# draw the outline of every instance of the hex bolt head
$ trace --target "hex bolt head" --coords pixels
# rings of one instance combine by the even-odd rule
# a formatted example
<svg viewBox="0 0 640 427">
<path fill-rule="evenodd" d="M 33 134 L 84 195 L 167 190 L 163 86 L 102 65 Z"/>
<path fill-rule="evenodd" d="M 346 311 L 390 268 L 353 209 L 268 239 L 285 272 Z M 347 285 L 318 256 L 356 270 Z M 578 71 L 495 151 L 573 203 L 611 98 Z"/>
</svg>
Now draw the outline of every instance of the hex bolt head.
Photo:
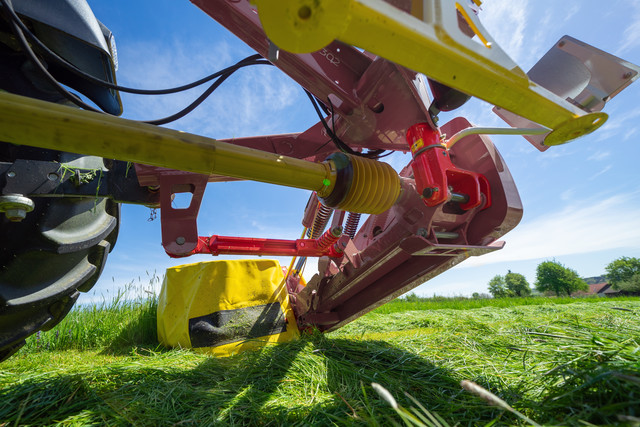
<svg viewBox="0 0 640 427">
<path fill-rule="evenodd" d="M 26 214 L 27 212 L 23 209 L 8 209 L 5 211 L 5 215 L 9 221 L 14 222 L 20 222 L 24 219 L 26 218 Z"/>
<path fill-rule="evenodd" d="M 0 213 L 4 212 L 8 220 L 14 222 L 19 222 L 26 218 L 26 214 L 35 208 L 35 203 L 30 198 L 17 194 L 10 194 L 8 195 L 0 196 Z"/>
<path fill-rule="evenodd" d="M 186 241 L 187 240 L 183 237 L 181 236 L 176 238 L 176 243 L 179 245 L 184 245 Z"/>
<path fill-rule="evenodd" d="M 439 188 L 437 187 L 427 187 L 423 189 L 422 196 L 423 198 L 427 199 L 433 196 L 433 194 L 439 191 Z"/>
</svg>

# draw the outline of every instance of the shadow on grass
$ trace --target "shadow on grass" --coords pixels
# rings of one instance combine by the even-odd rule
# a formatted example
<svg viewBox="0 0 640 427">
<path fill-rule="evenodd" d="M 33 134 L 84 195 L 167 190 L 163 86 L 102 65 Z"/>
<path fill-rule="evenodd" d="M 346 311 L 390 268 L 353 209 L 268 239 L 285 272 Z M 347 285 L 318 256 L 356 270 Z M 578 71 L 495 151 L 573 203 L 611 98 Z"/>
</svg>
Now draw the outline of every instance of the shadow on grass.
<svg viewBox="0 0 640 427">
<path fill-rule="evenodd" d="M 450 372 L 425 361 L 416 355 L 380 341 L 353 341 L 314 335 L 303 339 L 228 358 L 208 358 L 194 367 L 181 367 L 180 352 L 173 357 L 170 351 L 139 358 L 130 364 L 107 366 L 72 375 L 54 374 L 47 376 L 39 375 L 0 389 L 0 420 L 8 423 L 43 424 L 72 420 L 87 423 L 154 425 L 192 424 L 287 425 L 369 424 L 388 423 L 388 417 L 398 420 L 393 410 L 372 391 L 370 383 L 374 381 L 384 385 L 405 407 L 413 406 L 402 392 L 407 391 L 430 409 L 449 419 L 471 416 L 469 423 L 497 418 L 499 413 L 471 396 L 464 394 Z"/>
<path fill-rule="evenodd" d="M 63 421 L 81 424 L 188 425 L 308 425 L 390 424 L 391 420 L 400 421 L 389 405 L 372 392 L 370 382 L 381 383 L 405 407 L 416 407 L 403 393 L 409 393 L 430 411 L 437 413 L 453 425 L 485 425 L 498 418 L 498 423 L 513 424 L 519 421 L 460 389 L 460 374 L 429 362 L 417 355 L 382 341 L 334 339 L 318 334 L 299 340 L 228 358 L 207 358 L 194 366 L 188 362 L 199 358 L 179 350 L 154 353 L 110 366 L 88 369 L 76 374 L 34 375 L 15 384 L 4 384 L 0 390 L 0 421 L 13 424 L 49 424 Z M 558 405 L 543 406 L 543 402 L 523 401 L 524 390 L 491 384 L 497 378 L 475 379 L 492 390 L 500 390 L 499 394 L 540 422 L 580 425 L 580 420 L 608 424 L 617 422 L 618 407 L 606 413 L 589 398 L 580 403 L 584 409 L 592 406 L 592 411 L 582 410 L 576 417 L 574 405 L 563 409 Z M 595 367 L 588 363 L 583 369 L 573 365 L 574 375 L 588 377 Z M 605 362 L 598 367 L 604 371 L 614 369 Z M 604 387 L 620 387 L 617 382 Z"/>
</svg>

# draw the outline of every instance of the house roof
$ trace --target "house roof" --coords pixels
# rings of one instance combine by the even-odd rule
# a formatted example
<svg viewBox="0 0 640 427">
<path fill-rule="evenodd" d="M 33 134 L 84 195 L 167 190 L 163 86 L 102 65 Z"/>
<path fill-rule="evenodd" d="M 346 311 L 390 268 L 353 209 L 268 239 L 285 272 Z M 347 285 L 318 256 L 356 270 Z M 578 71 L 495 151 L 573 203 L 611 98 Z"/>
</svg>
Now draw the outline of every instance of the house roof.
<svg viewBox="0 0 640 427">
<path fill-rule="evenodd" d="M 605 282 L 604 283 L 590 284 L 589 287 L 589 292 L 587 293 L 592 294 L 603 293 L 609 289 L 610 288 L 610 284 Z"/>
</svg>

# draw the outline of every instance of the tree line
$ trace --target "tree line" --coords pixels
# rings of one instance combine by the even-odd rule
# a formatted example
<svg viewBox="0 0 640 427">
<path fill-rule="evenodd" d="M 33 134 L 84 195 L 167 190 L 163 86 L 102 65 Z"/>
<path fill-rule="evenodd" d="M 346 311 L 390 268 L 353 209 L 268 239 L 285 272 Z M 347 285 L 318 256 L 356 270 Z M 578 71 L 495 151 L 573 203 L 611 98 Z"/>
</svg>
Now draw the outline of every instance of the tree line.
<svg viewBox="0 0 640 427">
<path fill-rule="evenodd" d="M 576 271 L 554 260 L 555 261 L 544 261 L 537 266 L 534 289 L 540 293 L 553 292 L 558 296 L 565 295 L 569 296 L 573 293 L 579 291 L 588 291 L 590 286 L 580 277 Z M 613 288 L 629 292 L 640 292 L 640 258 L 621 257 L 608 264 L 606 268 L 606 278 Z M 496 275 L 488 283 L 489 292 L 494 298 L 517 297 L 528 296 L 532 294 L 531 286 L 522 274 L 514 273 L 509 270 L 504 276 Z"/>
</svg>

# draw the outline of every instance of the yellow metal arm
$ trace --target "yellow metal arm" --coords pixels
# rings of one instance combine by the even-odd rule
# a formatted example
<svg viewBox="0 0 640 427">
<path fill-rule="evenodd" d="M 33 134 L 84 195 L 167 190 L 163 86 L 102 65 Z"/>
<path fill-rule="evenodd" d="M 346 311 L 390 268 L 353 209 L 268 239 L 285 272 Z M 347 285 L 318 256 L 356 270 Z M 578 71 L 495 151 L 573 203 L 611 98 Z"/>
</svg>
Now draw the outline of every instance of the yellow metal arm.
<svg viewBox="0 0 640 427">
<path fill-rule="evenodd" d="M 398 199 L 401 189 L 399 176 L 388 164 L 369 159 L 339 154 L 343 157 L 340 165 L 333 160 L 316 163 L 217 141 L 213 139 L 102 114 L 0 92 L 0 141 L 134 162 L 209 175 L 214 174 L 315 191 L 331 206 L 354 212 L 378 214 L 390 208 Z M 351 174 L 341 175 L 338 170 L 350 169 Z"/>
<path fill-rule="evenodd" d="M 588 114 L 528 79 L 525 73 L 510 59 L 485 30 L 473 12 L 460 0 L 414 0 L 414 12 L 418 17 L 406 13 L 380 0 L 254 0 L 265 32 L 279 48 L 296 53 L 306 53 L 319 50 L 336 39 L 361 48 L 430 77 L 442 83 L 489 102 L 542 125 L 552 130 L 544 142 L 549 145 L 559 144 L 594 131 L 606 121 L 607 115 L 601 112 Z M 478 43 L 465 35 L 459 27 L 457 15 L 459 11 L 482 42 Z"/>
<path fill-rule="evenodd" d="M 0 93 L 0 141 L 122 160 L 204 174 L 216 174 L 317 191 L 321 195 L 329 195 L 335 183 L 330 163 L 316 163 L 225 143 L 204 137 L 102 114 L 95 113 L 6 93 Z"/>
</svg>

